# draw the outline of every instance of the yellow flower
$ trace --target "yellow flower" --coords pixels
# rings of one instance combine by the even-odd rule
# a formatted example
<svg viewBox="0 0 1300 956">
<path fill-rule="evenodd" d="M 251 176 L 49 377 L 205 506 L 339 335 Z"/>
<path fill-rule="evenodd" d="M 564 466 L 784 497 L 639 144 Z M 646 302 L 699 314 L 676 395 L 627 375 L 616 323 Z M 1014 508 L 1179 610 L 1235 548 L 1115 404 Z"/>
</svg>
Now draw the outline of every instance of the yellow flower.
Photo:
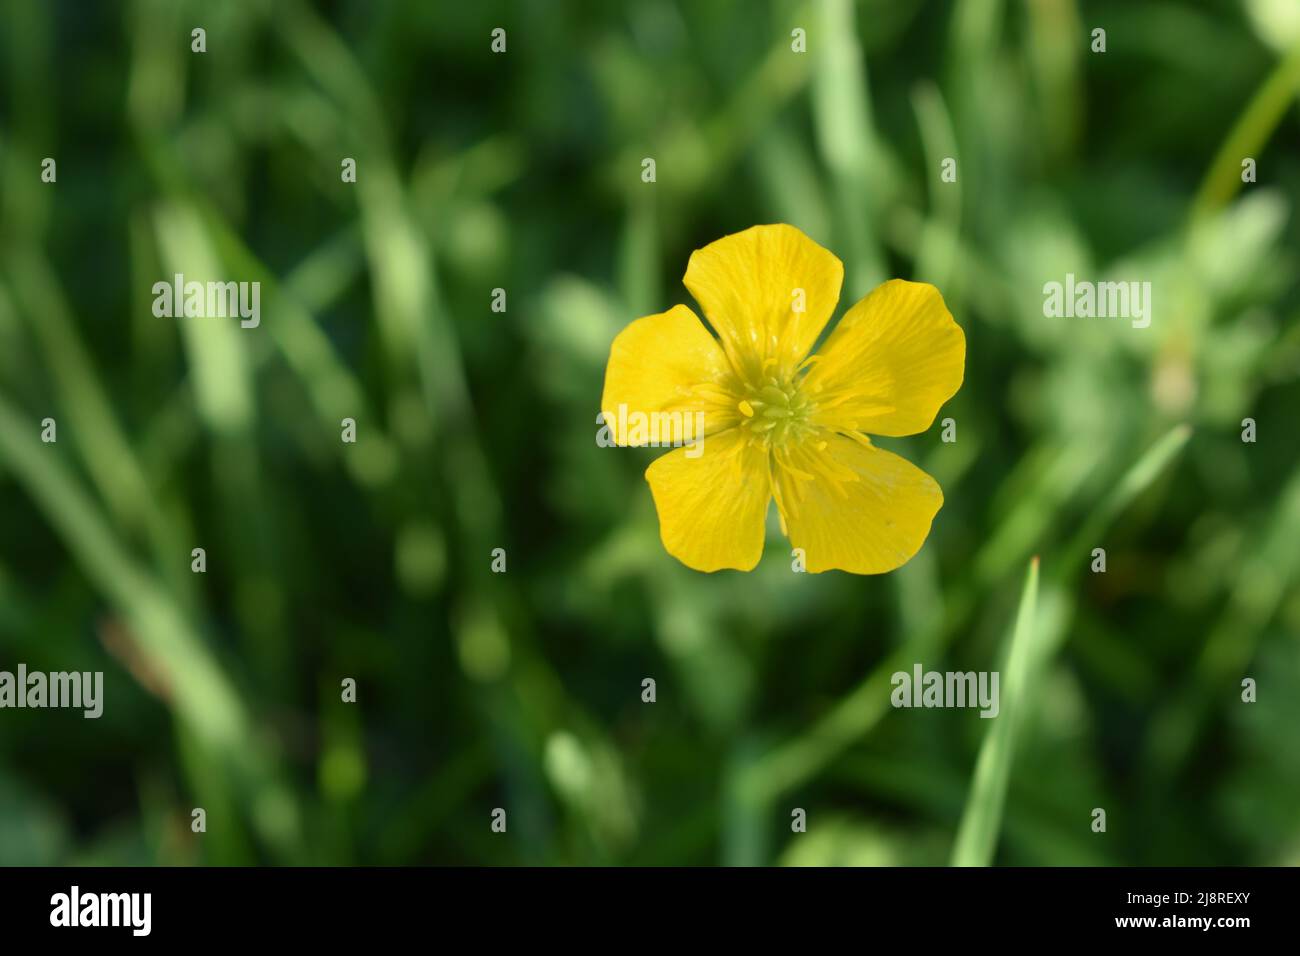
<svg viewBox="0 0 1300 956">
<path fill-rule="evenodd" d="M 837 304 L 843 276 L 843 263 L 793 226 L 760 225 L 714 242 L 692 254 L 683 280 L 717 334 L 715 338 L 688 306 L 637 319 L 617 336 L 611 347 L 602 402 L 603 419 L 617 445 L 668 444 L 668 438 L 635 426 L 647 420 L 703 425 L 702 433 L 682 432 L 688 443 L 655 460 L 645 472 L 657 509 L 664 548 L 695 570 L 752 569 L 761 557 L 769 501 L 775 498 L 783 531 L 804 553 L 808 572 L 838 569 L 861 574 L 883 573 L 901 566 L 919 550 L 944 499 L 931 476 L 897 456 L 874 446 L 866 435 L 903 436 L 925 431 L 963 382 L 965 339 L 933 285 L 889 280 L 850 308 L 816 355 L 809 354 Z"/>
</svg>

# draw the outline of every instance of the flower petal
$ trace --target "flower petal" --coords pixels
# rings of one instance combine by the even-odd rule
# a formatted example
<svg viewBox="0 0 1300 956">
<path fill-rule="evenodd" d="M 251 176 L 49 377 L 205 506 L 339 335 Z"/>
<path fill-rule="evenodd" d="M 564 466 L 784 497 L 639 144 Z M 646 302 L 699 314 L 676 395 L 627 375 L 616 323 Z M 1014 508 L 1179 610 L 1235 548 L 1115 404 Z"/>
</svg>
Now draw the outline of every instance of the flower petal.
<svg viewBox="0 0 1300 956">
<path fill-rule="evenodd" d="M 958 391 L 964 376 L 965 337 L 946 307 L 938 290 L 932 285 L 895 279 L 880 285 L 848 311 L 816 355 L 803 383 L 820 409 L 813 420 L 829 428 L 889 436 L 909 435 L 928 430 L 942 405 Z"/>
<path fill-rule="evenodd" d="M 601 406 L 604 421 L 617 445 L 628 445 L 630 428 L 626 427 L 629 417 L 643 416 L 704 413 L 705 435 L 731 427 L 739 416 L 733 375 L 722 348 L 691 309 L 681 304 L 666 312 L 639 318 L 618 334 L 611 346 Z M 646 444 L 646 439 L 632 435 L 634 444 Z"/>
<path fill-rule="evenodd" d="M 843 277 L 843 266 L 839 259 L 791 225 L 760 225 L 718 240 L 693 253 L 683 281 L 720 337 L 738 373 L 757 383 L 769 369 L 769 359 L 776 358 L 779 372 L 791 373 L 806 356 L 837 305 Z"/>
<path fill-rule="evenodd" d="M 871 445 L 866 439 L 854 440 L 840 434 L 828 438 L 820 448 L 806 442 L 775 456 L 774 478 L 776 498 L 791 545 L 804 550 L 807 570 L 814 573 L 833 568 L 865 575 L 888 572 L 906 563 L 921 547 L 944 500 L 940 487 L 928 474 L 898 456 Z"/>
<path fill-rule="evenodd" d="M 771 497 L 767 449 L 749 442 L 740 429 L 731 429 L 708 438 L 695 448 L 679 448 L 653 462 L 646 472 L 659 517 L 661 539 L 667 551 L 688 567 L 705 572 L 728 568 L 751 571 L 762 555 L 767 510 Z"/>
</svg>

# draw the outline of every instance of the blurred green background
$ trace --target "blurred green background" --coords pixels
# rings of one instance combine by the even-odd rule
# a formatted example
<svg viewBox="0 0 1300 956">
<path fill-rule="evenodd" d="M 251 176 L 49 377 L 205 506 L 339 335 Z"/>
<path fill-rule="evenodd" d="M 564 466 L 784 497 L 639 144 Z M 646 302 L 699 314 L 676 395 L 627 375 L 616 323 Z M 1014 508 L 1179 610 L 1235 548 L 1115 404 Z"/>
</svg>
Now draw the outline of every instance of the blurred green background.
<svg viewBox="0 0 1300 956">
<path fill-rule="evenodd" d="M 1290 0 L 874 0 L 870 2 L 229 2 L 0 0 L 0 669 L 105 671 L 105 715 L 94 722 L 73 711 L 0 710 L 0 863 L 945 864 L 1300 864 L 1300 129 L 1300 5 Z M 969 341 L 965 387 L 944 410 L 959 430 L 884 443 L 939 478 L 947 501 L 920 556 L 888 576 L 796 575 L 773 515 L 765 560 L 754 573 L 695 574 L 664 553 L 643 471 L 656 451 L 597 448 L 595 420 L 610 341 L 631 319 L 690 300 L 679 282 L 691 250 L 754 223 L 794 223 L 846 262 L 843 310 L 886 277 L 935 282 Z M 888 707 L 889 674 L 918 662 L 937 670 L 1003 670 L 1003 717 Z M 261 282 L 262 326 L 153 316 L 151 284 L 174 274 Z M 1066 276 L 1152 281 L 1154 323 L 1044 318 L 1042 286 Z M 1009 640 L 1031 555 L 1042 565 L 1015 641 Z M 39 442 L 42 418 L 57 419 L 57 444 Z M 943 158 L 958 159 L 958 182 L 939 182 Z M 1258 161 L 1258 183 L 1241 183 L 1242 157 Z M 191 548 L 206 548 L 207 574 L 191 573 Z M 1107 549 L 1107 573 L 1089 571 L 1092 548 Z M 358 182 L 340 182 L 342 158 L 357 159 Z M 57 183 L 40 182 L 42 158 L 57 159 Z M 207 833 L 191 833 L 191 808 L 207 810 Z M 344 417 L 357 420 L 357 444 L 339 441 Z M 192 28 L 206 29 L 207 53 L 190 52 Z M 1258 702 L 1241 702 L 1242 678 L 1258 681 Z M 508 810 L 506 834 L 489 829 L 494 807 Z M 808 832 L 791 833 L 792 809 L 807 810 Z M 490 52 L 493 28 L 507 30 L 507 53 Z M 657 183 L 641 182 L 642 158 L 657 160 Z M 1093 28 L 1107 30 L 1107 52 L 1090 52 Z M 507 312 L 490 311 L 493 288 L 507 290 Z M 345 677 L 359 686 L 355 705 L 339 700 Z M 642 679 L 657 680 L 657 702 L 641 702 Z"/>
</svg>

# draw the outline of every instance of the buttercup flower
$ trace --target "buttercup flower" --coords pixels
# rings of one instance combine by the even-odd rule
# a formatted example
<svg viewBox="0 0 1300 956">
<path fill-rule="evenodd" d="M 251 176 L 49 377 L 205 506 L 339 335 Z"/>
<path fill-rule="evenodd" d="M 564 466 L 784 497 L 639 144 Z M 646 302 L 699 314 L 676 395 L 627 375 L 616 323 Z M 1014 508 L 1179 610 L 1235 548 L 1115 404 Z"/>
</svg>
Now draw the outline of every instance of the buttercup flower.
<svg viewBox="0 0 1300 956">
<path fill-rule="evenodd" d="M 837 304 L 844 273 L 841 261 L 791 225 L 760 225 L 713 242 L 692 254 L 683 280 L 718 335 L 713 336 L 690 308 L 682 306 L 636 320 L 614 339 L 606 373 L 601 415 L 617 445 L 640 445 L 655 441 L 627 423 L 635 418 L 703 423 L 703 436 L 656 459 L 645 472 L 658 513 L 662 543 L 669 553 L 694 570 L 753 569 L 762 555 L 768 502 L 775 499 L 782 528 L 794 547 L 804 549 L 807 572 L 839 569 L 860 574 L 884 573 L 902 565 L 919 550 L 944 499 L 933 478 L 903 459 L 874 446 L 867 435 L 902 436 L 924 432 L 964 379 L 965 338 L 933 285 L 897 280 L 887 281 L 849 309 L 817 354 L 809 354 Z"/>
</svg>

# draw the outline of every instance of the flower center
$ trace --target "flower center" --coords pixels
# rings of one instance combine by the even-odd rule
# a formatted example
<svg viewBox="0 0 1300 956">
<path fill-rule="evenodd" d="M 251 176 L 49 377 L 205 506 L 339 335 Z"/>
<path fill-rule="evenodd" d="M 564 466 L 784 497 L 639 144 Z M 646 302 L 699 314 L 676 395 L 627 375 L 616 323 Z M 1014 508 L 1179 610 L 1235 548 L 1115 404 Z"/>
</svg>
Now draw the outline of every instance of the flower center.
<svg viewBox="0 0 1300 956">
<path fill-rule="evenodd" d="M 814 406 L 800 388 L 796 378 L 780 380 L 774 376 L 759 384 L 746 384 L 738 407 L 743 417 L 740 423 L 741 428 L 748 430 L 752 439 L 760 441 L 767 446 L 781 446 L 810 434 L 814 430 L 808 419 Z"/>
</svg>

